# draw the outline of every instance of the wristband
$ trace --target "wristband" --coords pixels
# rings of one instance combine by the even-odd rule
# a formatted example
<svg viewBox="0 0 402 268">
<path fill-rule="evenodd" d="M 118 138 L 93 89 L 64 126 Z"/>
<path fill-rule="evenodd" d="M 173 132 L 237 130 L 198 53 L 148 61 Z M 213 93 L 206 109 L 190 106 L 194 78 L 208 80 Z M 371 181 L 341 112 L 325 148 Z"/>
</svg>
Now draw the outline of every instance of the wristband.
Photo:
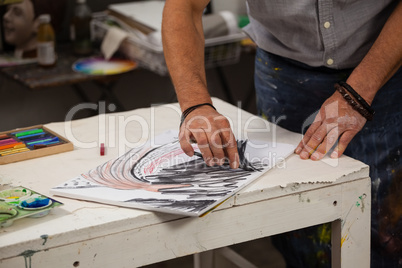
<svg viewBox="0 0 402 268">
<path fill-rule="evenodd" d="M 373 112 L 369 111 L 358 102 L 353 99 L 348 93 L 345 88 L 343 88 L 340 84 L 336 83 L 335 86 L 335 88 L 342 96 L 348 103 L 351 107 L 362 115 L 366 120 L 370 121 L 373 119 L 374 111 Z"/>
<path fill-rule="evenodd" d="M 217 109 L 210 103 L 204 103 L 196 105 L 195 105 L 188 108 L 182 113 L 181 117 L 180 128 L 181 126 L 188 115 L 189 114 L 196 109 L 202 106 L 209 106 L 213 108 L 215 110 Z"/>
<path fill-rule="evenodd" d="M 339 84 L 347 90 L 355 99 L 358 102 L 370 113 L 374 115 L 374 111 L 368 103 L 347 83 L 342 81 L 340 81 Z"/>
</svg>

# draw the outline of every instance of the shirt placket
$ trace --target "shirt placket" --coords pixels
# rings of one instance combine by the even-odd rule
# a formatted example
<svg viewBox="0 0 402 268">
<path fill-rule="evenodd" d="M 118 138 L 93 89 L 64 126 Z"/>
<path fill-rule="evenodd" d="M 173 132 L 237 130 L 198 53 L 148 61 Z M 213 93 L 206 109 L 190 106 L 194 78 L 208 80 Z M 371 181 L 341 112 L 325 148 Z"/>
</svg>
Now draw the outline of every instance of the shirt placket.
<svg viewBox="0 0 402 268">
<path fill-rule="evenodd" d="M 333 9 L 333 5 L 332 0 L 318 0 L 318 12 L 320 27 L 323 43 L 324 50 L 323 59 L 323 65 L 332 68 L 336 68 L 338 64 L 337 59 L 335 54 L 336 50 L 336 41 L 335 28 L 336 26 L 334 22 Z"/>
</svg>

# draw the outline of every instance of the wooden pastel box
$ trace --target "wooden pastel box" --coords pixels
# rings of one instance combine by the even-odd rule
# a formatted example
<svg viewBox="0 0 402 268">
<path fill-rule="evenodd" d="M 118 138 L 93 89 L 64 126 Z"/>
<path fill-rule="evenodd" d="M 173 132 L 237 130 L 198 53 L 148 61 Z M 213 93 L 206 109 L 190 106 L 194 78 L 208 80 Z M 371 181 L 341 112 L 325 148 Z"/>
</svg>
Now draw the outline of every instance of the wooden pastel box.
<svg viewBox="0 0 402 268">
<path fill-rule="evenodd" d="M 73 145 L 70 141 L 54 132 L 42 125 L 36 125 L 29 127 L 16 129 L 4 132 L 0 132 L 0 165 L 11 163 L 44 156 L 70 151 L 74 149 Z"/>
</svg>

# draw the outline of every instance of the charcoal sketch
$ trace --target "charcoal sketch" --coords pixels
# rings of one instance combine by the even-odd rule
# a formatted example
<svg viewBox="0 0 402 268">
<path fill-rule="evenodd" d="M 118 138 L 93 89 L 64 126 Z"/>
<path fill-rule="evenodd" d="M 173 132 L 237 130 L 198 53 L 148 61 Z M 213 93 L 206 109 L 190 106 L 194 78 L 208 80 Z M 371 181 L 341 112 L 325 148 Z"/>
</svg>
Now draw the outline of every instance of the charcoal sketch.
<svg viewBox="0 0 402 268">
<path fill-rule="evenodd" d="M 116 159 L 111 160 L 75 178 L 51 189 L 52 194 L 125 206 L 195 216 L 202 214 L 228 198 L 271 167 L 258 160 L 249 161 L 246 153 L 248 140 L 237 140 L 240 163 L 240 167 L 236 169 L 231 169 L 227 161 L 221 166 L 207 166 L 196 144 L 192 145 L 196 153 L 192 157 L 186 156 L 180 147 L 178 139 L 154 148 L 133 149 Z"/>
</svg>

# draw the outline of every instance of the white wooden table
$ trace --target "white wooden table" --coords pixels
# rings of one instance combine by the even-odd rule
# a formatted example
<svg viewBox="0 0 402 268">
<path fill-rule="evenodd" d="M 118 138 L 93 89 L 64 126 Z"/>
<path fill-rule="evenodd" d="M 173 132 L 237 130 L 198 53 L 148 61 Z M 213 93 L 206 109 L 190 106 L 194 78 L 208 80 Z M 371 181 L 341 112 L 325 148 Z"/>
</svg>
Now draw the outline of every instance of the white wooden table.
<svg viewBox="0 0 402 268">
<path fill-rule="evenodd" d="M 360 162 L 344 156 L 337 160 L 316 161 L 300 160 L 298 156 L 292 155 L 281 165 L 268 172 L 226 202 L 216 210 L 202 218 L 192 218 L 113 206 L 58 197 L 54 197 L 65 205 L 54 209 L 44 218 L 26 218 L 15 221 L 12 226 L 0 229 L 0 267 L 136 267 L 191 254 L 199 253 L 247 241 L 332 221 L 333 267 L 369 267 L 370 233 L 370 183 L 368 167 Z M 72 140 L 76 146 L 75 151 L 0 166 L 0 180 L 2 184 L 22 185 L 46 195 L 50 188 L 117 156 L 120 144 L 138 144 L 168 129 L 177 129 L 180 115 L 178 105 L 174 104 L 114 114 L 103 115 L 77 121 L 47 124 L 46 126 Z M 219 111 L 230 118 L 236 135 L 247 134 L 250 139 L 255 138 L 297 144 L 300 139 L 299 135 L 286 131 L 220 100 L 214 98 L 214 103 Z M 99 156 L 98 140 L 107 142 L 106 156 Z"/>
</svg>

